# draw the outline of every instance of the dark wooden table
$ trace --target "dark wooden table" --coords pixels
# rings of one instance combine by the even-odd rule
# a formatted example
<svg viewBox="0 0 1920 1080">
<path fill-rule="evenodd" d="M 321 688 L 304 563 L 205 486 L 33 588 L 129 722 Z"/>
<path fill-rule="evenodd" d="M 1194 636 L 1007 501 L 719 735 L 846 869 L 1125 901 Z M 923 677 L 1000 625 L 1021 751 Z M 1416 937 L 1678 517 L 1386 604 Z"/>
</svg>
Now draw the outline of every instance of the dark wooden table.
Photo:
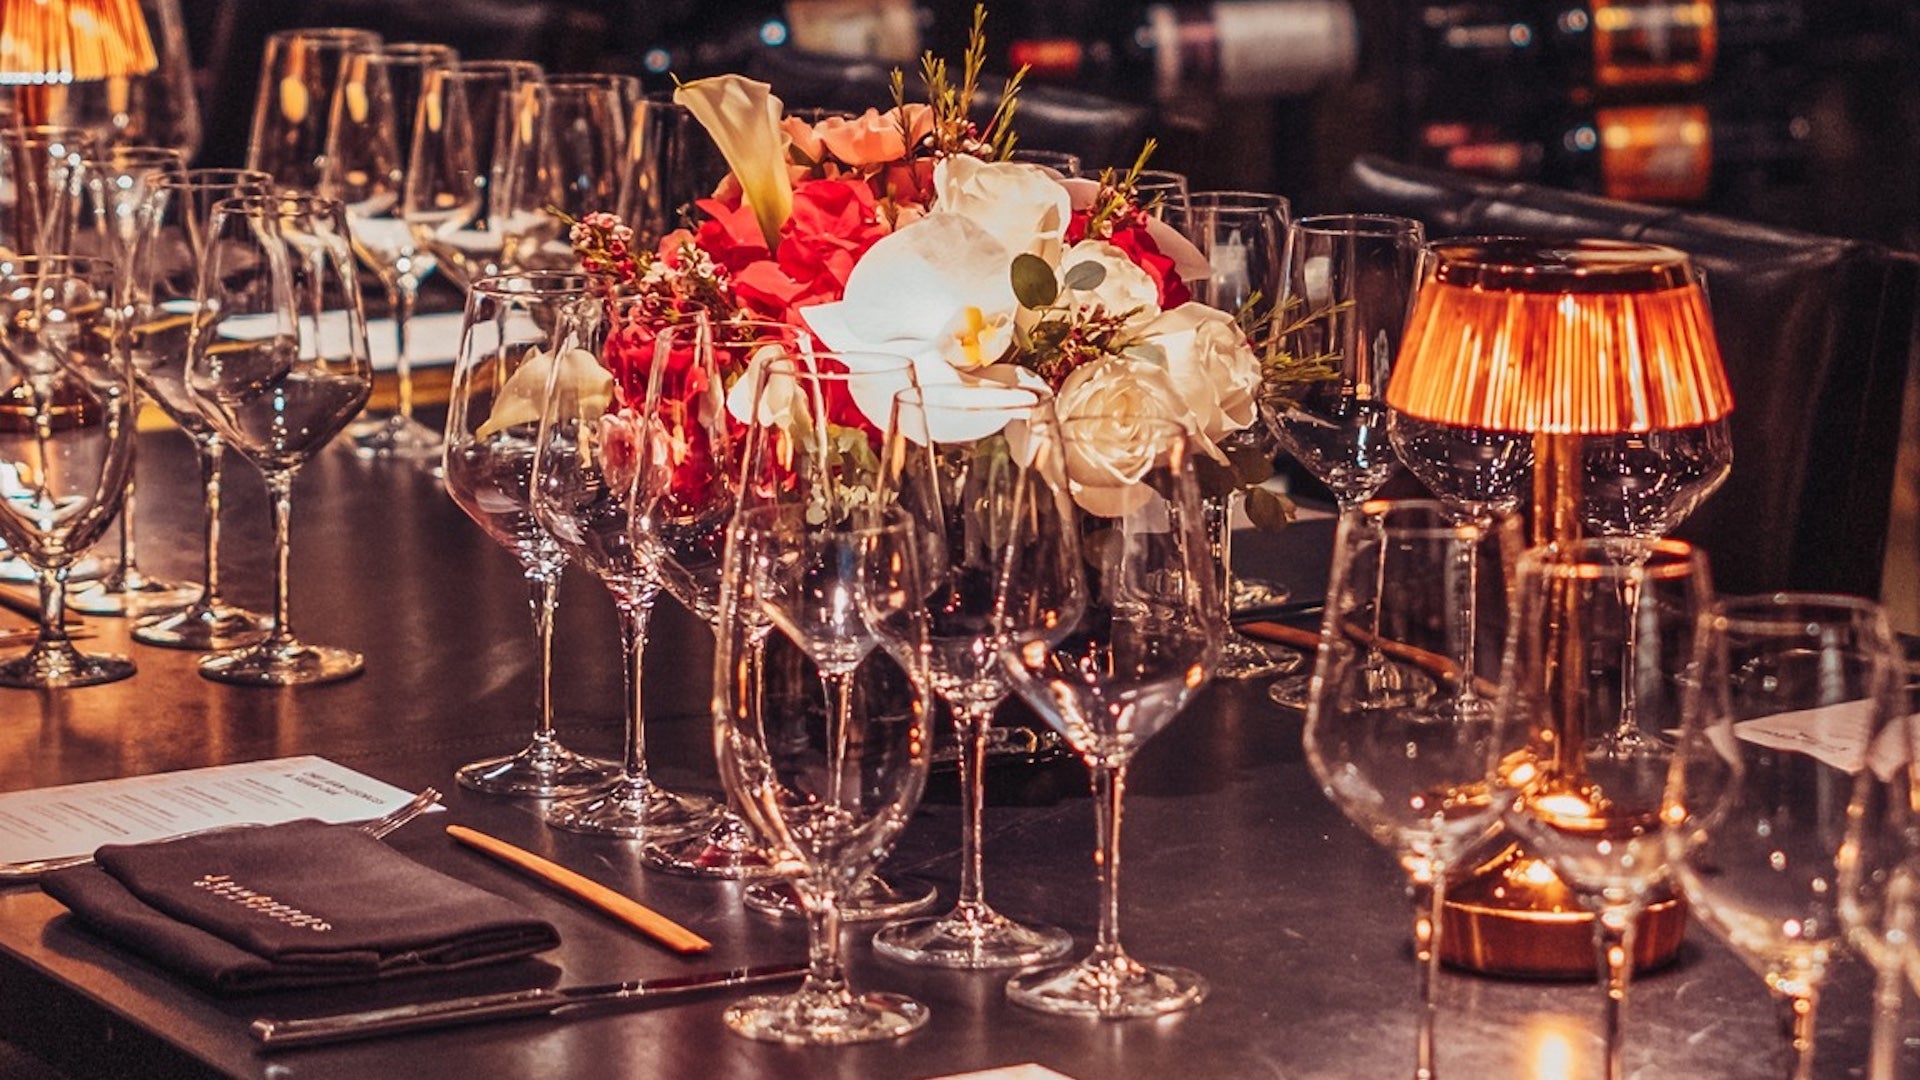
<svg viewBox="0 0 1920 1080">
<path fill-rule="evenodd" d="M 1254 684 L 1215 686 L 1138 756 L 1126 806 L 1125 940 L 1139 957 L 1190 965 L 1212 980 L 1213 996 L 1198 1009 L 1156 1021 L 1090 1023 L 1028 1013 L 1003 1001 L 1004 974 L 916 970 L 873 957 L 859 929 L 849 934 L 856 983 L 914 994 L 933 1008 L 928 1027 L 894 1043 L 812 1051 L 749 1043 L 721 1026 L 726 994 L 648 1011 L 522 1022 L 263 1056 L 245 1034 L 251 1017 L 321 1012 L 533 983 L 591 983 L 801 957 L 803 928 L 745 910 L 738 887 L 641 872 L 631 845 L 547 830 L 535 804 L 450 791 L 449 812 L 405 828 L 392 841 L 426 863 L 524 902 L 558 924 L 565 943 L 538 963 L 375 986 L 216 1000 L 90 936 L 34 887 L 0 888 L 0 1035 L 74 1076 L 575 1078 L 806 1077 L 913 1080 L 1034 1060 L 1081 1080 L 1133 1077 L 1392 1077 L 1411 1073 L 1414 981 L 1401 872 L 1323 797 L 1301 757 L 1301 717 L 1271 707 Z M 92 647 L 131 652 L 141 671 L 121 684 L 60 693 L 0 692 L 0 791 L 304 753 L 319 753 L 403 787 L 447 787 L 456 764 L 518 746 L 531 728 L 536 662 L 518 567 L 464 518 L 428 474 L 400 464 L 361 462 L 336 449 L 311 464 L 296 486 L 293 573 L 295 623 L 305 637 L 364 650 L 367 674 L 337 686 L 271 692 L 223 687 L 196 677 L 193 655 L 127 645 L 118 621 L 91 618 Z M 1679 964 L 1637 982 L 1627 1016 L 1629 1074 L 1640 1078 L 1779 1077 L 1789 1070 L 1779 1017 L 1758 977 L 1696 927 Z M 1597 1077 L 1598 1000 L 1591 984 L 1526 983 L 1449 973 L 1442 986 L 1441 1065 L 1449 1077 Z M 1067 926 L 1086 946 L 1095 925 L 1091 806 L 1072 768 L 996 778 L 1021 804 L 988 808 L 988 893 L 1002 910 Z M 656 778 L 690 790 L 716 792 L 706 714 L 711 638 L 693 618 L 663 603 L 647 660 L 648 740 Z M 712 955 L 683 961 L 453 845 L 440 830 L 448 821 L 470 824 L 557 859 L 647 902 L 714 940 Z M 555 673 L 561 734 L 572 746 L 615 753 L 621 695 L 611 608 L 595 583 L 576 573 L 564 588 Z M 201 505 L 185 441 L 167 432 L 143 438 L 140 538 L 147 568 L 193 576 Z M 267 519 L 256 479 L 243 463 L 231 471 L 226 570 L 234 599 L 267 603 Z M 905 834 L 888 873 L 931 880 L 950 898 L 957 878 L 958 807 L 936 787 Z M 1241 563 L 1315 592 L 1325 576 L 1326 522 L 1240 543 Z M 1842 970 L 1824 1015 L 1822 1077 L 1860 1075 L 1867 1024 L 1859 970 Z"/>
</svg>

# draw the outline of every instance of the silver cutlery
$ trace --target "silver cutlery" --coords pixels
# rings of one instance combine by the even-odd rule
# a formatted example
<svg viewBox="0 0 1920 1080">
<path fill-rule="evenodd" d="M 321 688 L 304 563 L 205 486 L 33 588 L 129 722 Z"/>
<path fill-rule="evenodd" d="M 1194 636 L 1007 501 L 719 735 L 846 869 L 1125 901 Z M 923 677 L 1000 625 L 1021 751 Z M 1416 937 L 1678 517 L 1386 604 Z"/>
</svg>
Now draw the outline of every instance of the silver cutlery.
<svg viewBox="0 0 1920 1080">
<path fill-rule="evenodd" d="M 698 992 L 799 978 L 807 969 L 805 964 L 783 964 L 739 968 L 618 983 L 495 993 L 315 1017 L 253 1020 L 249 1031 L 267 1049 L 305 1046 L 441 1028 L 484 1021 L 545 1016 L 592 1006 L 653 1001 Z"/>
<path fill-rule="evenodd" d="M 434 788 L 428 787 L 415 794 L 408 802 L 379 817 L 358 823 L 356 827 L 376 838 L 384 837 L 438 804 L 443 796 Z M 0 883 L 29 882 L 49 872 L 92 863 L 94 854 L 90 853 L 5 863 L 0 863 Z M 217 826 L 168 836 L 150 842 L 163 842 L 232 829 L 259 827 L 251 824 Z"/>
</svg>

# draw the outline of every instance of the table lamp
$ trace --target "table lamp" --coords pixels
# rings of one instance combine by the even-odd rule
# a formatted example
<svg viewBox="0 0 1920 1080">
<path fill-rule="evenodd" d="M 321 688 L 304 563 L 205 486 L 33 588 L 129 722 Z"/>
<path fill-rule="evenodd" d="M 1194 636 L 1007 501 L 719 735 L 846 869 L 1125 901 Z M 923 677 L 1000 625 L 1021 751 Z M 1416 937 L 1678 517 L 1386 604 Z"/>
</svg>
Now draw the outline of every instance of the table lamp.
<svg viewBox="0 0 1920 1080">
<path fill-rule="evenodd" d="M 1701 288 L 1684 253 L 1667 247 L 1610 240 L 1545 241 L 1514 238 L 1474 238 L 1435 243 L 1384 399 L 1391 409 L 1430 423 L 1488 432 L 1529 433 L 1533 451 L 1532 531 L 1535 544 L 1576 538 L 1581 534 L 1582 444 L 1585 437 L 1691 428 L 1719 421 L 1732 409 L 1732 398 Z M 1511 846 L 1452 891 L 1442 937 L 1448 962 L 1473 970 L 1528 975 L 1583 975 L 1593 969 L 1591 919 L 1544 863 Z M 1642 966 L 1657 964 L 1679 948 L 1685 915 L 1675 898 L 1651 905 L 1641 926 L 1637 959 Z M 1584 736 L 1579 707 L 1556 717 L 1558 745 L 1576 746 Z"/>
<path fill-rule="evenodd" d="M 67 84 L 143 74 L 156 68 L 159 60 L 138 0 L 0 0 L 0 86 L 14 87 L 15 123 L 38 124 L 49 122 L 47 90 Z"/>
</svg>

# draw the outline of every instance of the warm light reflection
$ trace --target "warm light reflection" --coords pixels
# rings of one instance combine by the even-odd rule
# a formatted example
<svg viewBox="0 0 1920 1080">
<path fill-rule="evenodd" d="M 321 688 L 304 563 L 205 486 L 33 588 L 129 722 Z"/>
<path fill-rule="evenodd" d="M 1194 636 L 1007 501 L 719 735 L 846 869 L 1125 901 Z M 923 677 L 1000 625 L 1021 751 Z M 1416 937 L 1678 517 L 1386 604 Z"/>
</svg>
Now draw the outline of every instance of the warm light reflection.
<svg viewBox="0 0 1920 1080">
<path fill-rule="evenodd" d="M 1577 1074 L 1575 1045 L 1577 1030 L 1565 1019 L 1545 1016 L 1534 1018 L 1521 1035 L 1528 1048 L 1527 1057 L 1532 1064 L 1528 1076 L 1533 1080 L 1570 1080 Z"/>
</svg>

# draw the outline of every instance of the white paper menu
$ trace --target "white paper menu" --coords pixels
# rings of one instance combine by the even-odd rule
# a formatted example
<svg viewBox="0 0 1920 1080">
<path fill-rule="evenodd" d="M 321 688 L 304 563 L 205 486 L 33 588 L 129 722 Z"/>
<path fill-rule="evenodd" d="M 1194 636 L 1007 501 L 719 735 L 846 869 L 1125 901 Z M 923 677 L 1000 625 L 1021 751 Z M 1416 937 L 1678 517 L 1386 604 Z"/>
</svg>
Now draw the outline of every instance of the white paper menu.
<svg viewBox="0 0 1920 1080">
<path fill-rule="evenodd" d="M 0 863 L 86 854 L 106 843 L 139 843 L 206 828 L 240 824 L 274 824 L 308 817 L 339 824 L 376 817 L 409 801 L 410 793 L 318 756 L 302 756 L 92 782 L 0 794 Z"/>
</svg>

